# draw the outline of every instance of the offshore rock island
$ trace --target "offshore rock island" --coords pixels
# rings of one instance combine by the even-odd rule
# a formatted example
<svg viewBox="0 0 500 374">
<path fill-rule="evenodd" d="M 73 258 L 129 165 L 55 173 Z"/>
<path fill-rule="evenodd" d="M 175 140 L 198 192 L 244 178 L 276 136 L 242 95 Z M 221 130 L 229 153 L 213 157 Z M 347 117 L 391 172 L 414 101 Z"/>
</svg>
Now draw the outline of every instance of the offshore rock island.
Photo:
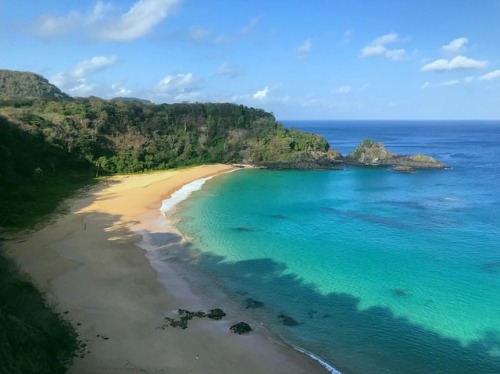
<svg viewBox="0 0 500 374">
<path fill-rule="evenodd" d="M 344 160 L 346 164 L 365 166 L 393 166 L 395 171 L 409 172 L 415 169 L 442 169 L 448 167 L 443 163 L 438 161 L 432 157 L 420 154 L 407 156 L 397 155 L 389 152 L 382 143 L 377 143 L 370 139 L 365 139 L 355 150 L 347 155 Z"/>
</svg>

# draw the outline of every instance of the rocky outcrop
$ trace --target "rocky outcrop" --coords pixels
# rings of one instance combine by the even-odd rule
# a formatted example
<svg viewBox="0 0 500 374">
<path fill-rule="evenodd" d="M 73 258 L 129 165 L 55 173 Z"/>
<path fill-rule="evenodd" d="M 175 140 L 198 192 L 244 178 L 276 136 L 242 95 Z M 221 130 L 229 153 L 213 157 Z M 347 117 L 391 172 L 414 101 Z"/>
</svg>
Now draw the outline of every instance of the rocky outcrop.
<svg viewBox="0 0 500 374">
<path fill-rule="evenodd" d="M 370 139 L 365 139 L 355 150 L 345 157 L 344 162 L 351 165 L 372 166 L 395 166 L 394 170 L 404 172 L 410 172 L 416 169 L 442 169 L 448 167 L 443 163 L 438 161 L 432 157 L 420 154 L 408 156 L 397 155 L 390 152 L 386 149 L 382 143 L 377 143 Z"/>
<path fill-rule="evenodd" d="M 327 152 L 320 151 L 302 152 L 288 159 L 280 160 L 263 161 L 256 163 L 256 166 L 274 169 L 289 169 L 312 170 L 334 169 L 339 167 L 343 163 L 343 159 L 340 153 L 333 149 L 329 149 Z"/>
</svg>

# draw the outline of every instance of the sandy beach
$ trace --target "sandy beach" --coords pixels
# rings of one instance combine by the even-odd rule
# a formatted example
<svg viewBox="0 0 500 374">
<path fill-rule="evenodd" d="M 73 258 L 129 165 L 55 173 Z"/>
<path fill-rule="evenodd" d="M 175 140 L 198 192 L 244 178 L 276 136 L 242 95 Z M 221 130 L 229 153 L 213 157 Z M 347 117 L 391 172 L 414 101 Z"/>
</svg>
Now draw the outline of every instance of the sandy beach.
<svg viewBox="0 0 500 374">
<path fill-rule="evenodd" d="M 166 262 L 162 263 L 162 279 L 148 261 L 140 232 L 152 236 L 156 233 L 168 234 L 160 216 L 159 208 L 162 201 L 189 182 L 229 171 L 235 168 L 227 165 L 210 165 L 143 175 L 118 176 L 107 179 L 82 196 L 68 199 L 69 211 L 40 230 L 7 242 L 7 252 L 47 296 L 51 304 L 72 322 L 86 345 L 86 355 L 75 359 L 68 373 L 315 373 L 326 372 L 318 363 L 262 332 L 263 327 L 255 326 L 255 331 L 247 335 L 238 335 L 231 332 L 228 327 L 239 321 L 240 316 L 231 314 L 219 321 L 204 319 L 193 319 L 186 330 L 170 327 L 160 330 L 164 317 L 175 317 L 174 312 L 179 308 L 192 310 L 225 309 L 224 298 L 217 298 L 216 304 L 196 293 L 186 276 L 178 273 Z M 177 246 L 185 244 L 174 231 Z"/>
</svg>

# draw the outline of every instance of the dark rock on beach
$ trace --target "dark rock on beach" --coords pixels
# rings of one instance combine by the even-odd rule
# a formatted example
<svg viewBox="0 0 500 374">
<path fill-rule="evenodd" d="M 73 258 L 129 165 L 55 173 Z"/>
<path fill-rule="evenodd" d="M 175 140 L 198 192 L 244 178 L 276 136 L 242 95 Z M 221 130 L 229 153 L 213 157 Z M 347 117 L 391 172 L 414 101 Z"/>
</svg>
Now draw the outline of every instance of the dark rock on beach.
<svg viewBox="0 0 500 374">
<path fill-rule="evenodd" d="M 219 320 L 226 316 L 226 313 L 222 311 L 223 310 L 216 308 L 218 309 L 211 309 L 206 315 L 206 317 L 211 318 L 209 319 Z"/>
<path fill-rule="evenodd" d="M 240 322 L 236 324 L 231 326 L 230 329 L 232 331 L 237 334 L 244 334 L 249 332 L 253 330 L 252 329 L 247 323 L 243 322 Z"/>
<path fill-rule="evenodd" d="M 220 309 L 212 309 L 207 312 L 200 311 L 194 312 L 182 309 L 178 309 L 179 320 L 169 317 L 164 318 L 165 323 L 158 328 L 164 330 L 167 326 L 174 327 L 179 327 L 185 330 L 188 326 L 188 323 L 191 319 L 196 318 L 208 318 L 216 320 L 219 320 L 226 316 L 226 313 Z"/>
</svg>

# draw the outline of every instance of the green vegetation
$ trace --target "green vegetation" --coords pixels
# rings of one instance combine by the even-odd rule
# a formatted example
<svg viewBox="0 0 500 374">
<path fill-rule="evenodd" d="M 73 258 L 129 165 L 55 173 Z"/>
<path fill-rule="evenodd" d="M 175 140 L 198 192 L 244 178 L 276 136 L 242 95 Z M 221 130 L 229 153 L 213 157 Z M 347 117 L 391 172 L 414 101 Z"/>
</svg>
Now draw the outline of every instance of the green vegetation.
<svg viewBox="0 0 500 374">
<path fill-rule="evenodd" d="M 38 290 L 30 283 L 20 276 L 14 264 L 4 257 L 0 255 L 0 372 L 12 374 L 49 373 L 64 373 L 74 354 L 80 348 L 76 333 L 69 323 L 48 308 L 46 302 Z"/>
<path fill-rule="evenodd" d="M 35 100 L 9 101 L 0 103 L 0 113 L 22 129 L 43 138 L 46 143 L 53 145 L 82 161 L 86 160 L 95 174 L 132 173 L 206 163 L 227 163 L 236 162 L 265 163 L 269 161 L 291 160 L 303 154 L 313 152 L 327 152 L 329 148 L 328 142 L 320 136 L 287 129 L 277 122 L 273 115 L 262 110 L 231 104 L 168 104 L 156 105 L 142 102 L 117 100 L 109 101 L 96 98 L 81 98 L 60 100 Z"/>
<path fill-rule="evenodd" d="M 55 86 L 51 84 L 44 78 L 39 75 L 29 72 L 20 72 L 0 69 L 0 99 L 21 98 L 59 98 L 70 97 L 63 93 Z"/>
<path fill-rule="evenodd" d="M 361 147 L 370 148 L 374 146 L 375 144 L 375 143 L 372 139 L 368 138 L 366 139 L 364 139 L 361 144 Z"/>
<path fill-rule="evenodd" d="M 21 124 L 17 124 L 9 121 L 0 115 L 0 180 L 0 227 L 23 228 L 32 226 L 54 209 L 61 200 L 70 195 L 77 189 L 93 182 L 92 174 L 89 170 L 90 165 L 87 160 L 82 160 L 76 155 L 69 154 L 56 145 L 46 141 L 41 133 L 32 127 L 26 128 Z"/>
<path fill-rule="evenodd" d="M 424 162 L 431 163 L 436 161 L 432 158 L 432 157 L 421 154 L 418 154 L 411 156 L 411 158 L 414 161 L 420 162 Z"/>
<path fill-rule="evenodd" d="M 371 162 L 380 158 L 385 158 L 390 156 L 391 154 L 387 151 L 382 143 L 377 143 L 370 139 L 364 139 L 358 147 L 350 154 L 347 157 L 351 159 L 356 159 L 364 161 L 369 159 Z"/>
</svg>

